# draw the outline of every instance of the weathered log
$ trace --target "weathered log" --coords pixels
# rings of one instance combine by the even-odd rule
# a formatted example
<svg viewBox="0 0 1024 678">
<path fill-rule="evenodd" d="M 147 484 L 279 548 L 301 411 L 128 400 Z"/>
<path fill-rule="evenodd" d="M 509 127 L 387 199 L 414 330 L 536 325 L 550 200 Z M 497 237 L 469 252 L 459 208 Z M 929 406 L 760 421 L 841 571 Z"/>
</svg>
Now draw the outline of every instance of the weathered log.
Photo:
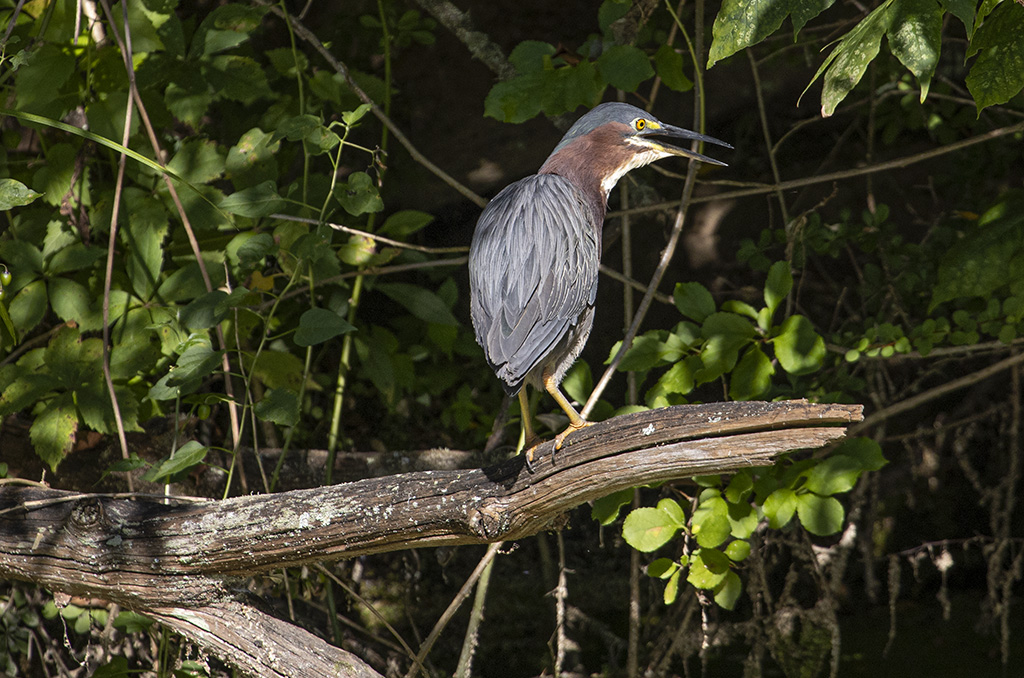
<svg viewBox="0 0 1024 678">
<path fill-rule="evenodd" d="M 794 449 L 817 448 L 844 436 L 846 425 L 861 419 L 861 406 L 815 405 L 802 400 L 772 403 L 728 403 L 674 407 L 617 417 L 571 434 L 559 451 L 548 442 L 538 449 L 533 472 L 526 468 L 522 456 L 486 469 L 414 472 L 312 489 L 211 501 L 147 496 L 80 494 L 34 486 L 0 486 L 0 576 L 31 581 L 64 593 L 101 597 L 152 615 L 251 675 L 373 675 L 372 670 L 355 656 L 249 606 L 225 585 L 226 578 L 318 561 L 417 547 L 515 540 L 542 531 L 561 514 L 586 501 L 641 484 L 770 464 L 776 455 Z"/>
</svg>

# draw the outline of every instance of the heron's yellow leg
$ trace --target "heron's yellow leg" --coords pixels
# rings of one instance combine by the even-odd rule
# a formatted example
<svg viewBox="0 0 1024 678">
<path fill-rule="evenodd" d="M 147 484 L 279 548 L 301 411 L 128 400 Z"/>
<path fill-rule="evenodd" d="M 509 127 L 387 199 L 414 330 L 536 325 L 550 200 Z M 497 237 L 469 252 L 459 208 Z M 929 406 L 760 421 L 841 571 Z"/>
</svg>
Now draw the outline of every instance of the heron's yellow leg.
<svg viewBox="0 0 1024 678">
<path fill-rule="evenodd" d="M 554 399 L 569 418 L 571 424 L 565 430 L 556 436 L 555 441 L 555 450 L 560 449 L 566 437 L 571 433 L 584 427 L 592 425 L 592 422 L 587 421 L 580 415 L 561 391 L 558 385 L 550 374 L 546 372 L 543 376 L 543 382 L 545 389 Z"/>
</svg>

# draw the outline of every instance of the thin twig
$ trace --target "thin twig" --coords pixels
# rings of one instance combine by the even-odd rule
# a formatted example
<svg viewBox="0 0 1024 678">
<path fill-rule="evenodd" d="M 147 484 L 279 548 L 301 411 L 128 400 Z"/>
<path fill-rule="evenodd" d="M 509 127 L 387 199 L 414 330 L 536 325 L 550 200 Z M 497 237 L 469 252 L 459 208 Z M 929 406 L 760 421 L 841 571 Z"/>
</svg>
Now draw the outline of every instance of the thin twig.
<svg viewBox="0 0 1024 678">
<path fill-rule="evenodd" d="M 439 254 L 469 252 L 469 246 L 437 247 L 428 247 L 395 240 L 377 234 L 332 222 L 324 222 L 335 230 L 355 235 L 363 236 L 387 245 L 426 253 Z M 316 225 L 322 222 L 315 219 L 306 218 L 282 214 L 273 214 L 268 218 L 288 221 L 292 221 Z"/>
<path fill-rule="evenodd" d="M 898 414 L 910 410 L 953 391 L 965 388 L 1024 362 L 1024 352 L 1012 356 L 969 375 L 940 385 L 875 412 L 867 417 L 860 423 L 852 426 L 849 430 L 849 435 L 853 436 L 866 429 L 877 425 Z"/>
<path fill-rule="evenodd" d="M 454 616 L 482 574 L 484 570 L 497 554 L 504 542 L 495 542 L 488 547 L 487 551 L 435 625 L 431 632 L 421 645 L 419 654 L 415 658 L 414 663 L 404 678 L 415 678 L 424 661 L 440 634 Z"/>
<path fill-rule="evenodd" d="M 1000 128 L 960 141 L 919 153 L 863 167 L 795 179 L 775 184 L 753 184 L 750 188 L 710 195 L 693 197 L 689 203 L 693 205 L 716 201 L 723 201 L 744 197 L 774 193 L 780 190 L 786 190 L 858 177 L 872 173 L 902 168 L 964 149 L 968 147 L 1024 131 L 1024 122 Z M 653 204 L 609 213 L 608 218 L 620 216 L 625 212 L 632 214 L 639 214 L 677 209 L 680 201 L 672 201 Z"/>
</svg>

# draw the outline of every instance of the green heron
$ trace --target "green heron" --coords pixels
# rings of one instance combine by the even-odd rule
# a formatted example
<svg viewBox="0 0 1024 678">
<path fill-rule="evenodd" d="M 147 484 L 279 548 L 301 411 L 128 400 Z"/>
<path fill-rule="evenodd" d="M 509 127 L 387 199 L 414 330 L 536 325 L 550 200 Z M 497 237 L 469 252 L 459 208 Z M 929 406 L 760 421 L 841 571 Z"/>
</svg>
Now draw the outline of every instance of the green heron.
<svg viewBox="0 0 1024 678">
<path fill-rule="evenodd" d="M 726 164 L 690 150 L 661 143 L 654 136 L 704 141 L 731 148 L 726 142 L 661 122 L 638 107 L 623 103 L 602 103 L 584 115 L 572 126 L 536 173 L 507 186 L 486 206 L 476 226 L 469 257 L 471 312 L 476 338 L 509 397 L 519 393 L 529 465 L 537 439 L 532 428 L 524 383 L 547 391 L 570 419 L 568 428 L 556 437 L 556 450 L 568 434 L 588 424 L 559 389 L 560 383 L 587 341 L 593 323 L 603 225 L 609 192 L 626 172 L 668 156 L 681 156 L 719 165 Z"/>
</svg>

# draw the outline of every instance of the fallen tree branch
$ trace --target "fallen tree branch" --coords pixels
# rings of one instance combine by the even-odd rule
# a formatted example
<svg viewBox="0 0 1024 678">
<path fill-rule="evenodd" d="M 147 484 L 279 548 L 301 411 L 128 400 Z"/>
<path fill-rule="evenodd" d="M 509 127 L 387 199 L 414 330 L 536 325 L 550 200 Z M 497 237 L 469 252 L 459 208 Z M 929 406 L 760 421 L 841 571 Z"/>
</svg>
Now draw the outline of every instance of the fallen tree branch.
<svg viewBox="0 0 1024 678">
<path fill-rule="evenodd" d="M 636 485 L 770 464 L 777 455 L 793 449 L 818 448 L 844 436 L 846 425 L 861 420 L 861 407 L 791 401 L 772 403 L 727 403 L 673 407 L 617 417 L 572 434 L 552 458 L 553 442 L 538 448 L 535 472 L 526 470 L 521 456 L 485 469 L 415 472 L 311 489 L 210 501 L 80 494 L 33 486 L 0 485 L 0 577 L 26 580 L 66 594 L 100 597 L 149 614 L 249 674 L 260 676 L 307 675 L 370 676 L 374 671 L 356 657 L 254 607 L 230 586 L 231 578 L 319 561 L 426 546 L 487 543 L 523 538 L 548 528 L 560 515 L 582 503 Z"/>
</svg>

